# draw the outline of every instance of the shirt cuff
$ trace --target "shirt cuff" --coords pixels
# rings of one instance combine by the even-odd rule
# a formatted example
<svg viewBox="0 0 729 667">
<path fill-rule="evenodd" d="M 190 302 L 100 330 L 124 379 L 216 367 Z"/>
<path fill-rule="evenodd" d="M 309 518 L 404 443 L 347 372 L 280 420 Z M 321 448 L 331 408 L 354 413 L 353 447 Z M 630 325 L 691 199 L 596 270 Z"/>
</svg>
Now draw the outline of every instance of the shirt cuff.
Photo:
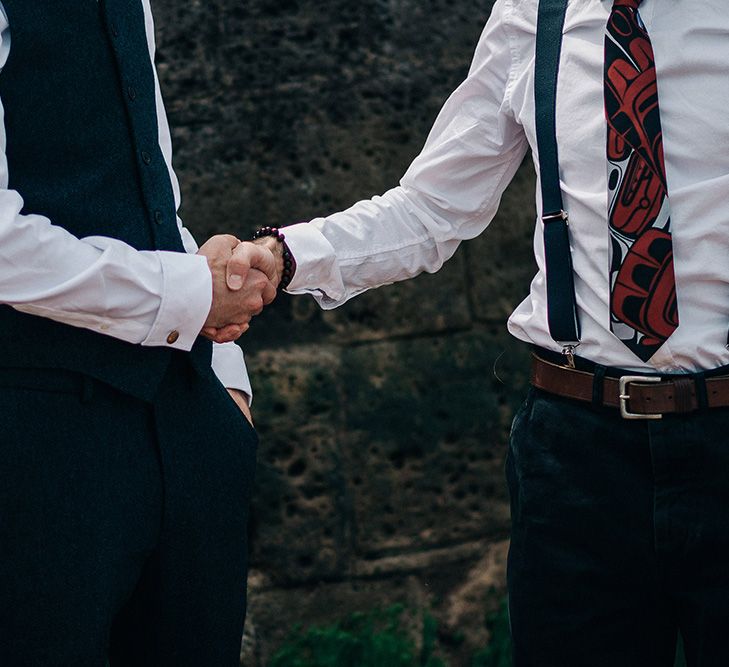
<svg viewBox="0 0 729 667">
<path fill-rule="evenodd" d="M 209 314 L 212 303 L 212 277 L 206 258 L 200 255 L 165 251 L 158 251 L 163 275 L 163 287 L 160 306 L 154 323 L 146 339 L 141 344 L 145 346 L 163 346 L 187 351 L 191 349 Z"/>
<path fill-rule="evenodd" d="M 252 404 L 253 393 L 242 350 L 236 343 L 213 344 L 212 369 L 225 388 L 238 390 L 248 395 L 248 404 Z"/>
<path fill-rule="evenodd" d="M 337 301 L 343 299 L 345 295 L 340 280 L 331 279 L 339 275 L 334 248 L 331 244 L 313 223 L 324 220 L 320 219 L 309 223 L 300 223 L 283 228 L 288 246 L 296 262 L 296 271 L 293 278 L 286 291 L 293 294 L 301 294 L 305 293 L 319 295 L 326 294 L 328 298 Z"/>
</svg>

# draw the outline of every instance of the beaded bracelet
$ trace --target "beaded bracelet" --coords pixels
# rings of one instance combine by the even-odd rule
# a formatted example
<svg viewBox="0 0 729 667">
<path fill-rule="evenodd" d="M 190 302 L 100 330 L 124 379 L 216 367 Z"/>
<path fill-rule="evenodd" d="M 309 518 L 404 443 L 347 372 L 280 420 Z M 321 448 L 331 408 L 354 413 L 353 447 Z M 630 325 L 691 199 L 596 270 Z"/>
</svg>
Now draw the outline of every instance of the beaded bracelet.
<svg viewBox="0 0 729 667">
<path fill-rule="evenodd" d="M 262 227 L 253 233 L 253 240 L 269 236 L 274 238 L 283 245 L 283 261 L 284 267 L 279 286 L 280 289 L 285 290 L 293 279 L 296 268 L 296 263 L 285 240 L 285 236 L 278 228 L 272 227 Z"/>
</svg>

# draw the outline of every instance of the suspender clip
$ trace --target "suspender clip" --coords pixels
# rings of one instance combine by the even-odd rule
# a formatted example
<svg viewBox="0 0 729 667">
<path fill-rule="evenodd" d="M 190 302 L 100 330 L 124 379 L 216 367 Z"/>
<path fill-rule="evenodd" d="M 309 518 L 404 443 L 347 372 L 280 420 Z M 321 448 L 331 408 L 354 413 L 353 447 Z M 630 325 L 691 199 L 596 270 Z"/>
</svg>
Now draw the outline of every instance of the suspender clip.
<svg viewBox="0 0 729 667">
<path fill-rule="evenodd" d="M 542 216 L 542 222 L 546 223 L 558 220 L 561 220 L 567 222 L 568 220 L 568 215 L 566 211 L 560 209 L 560 211 L 552 213 L 547 214 Z"/>
<path fill-rule="evenodd" d="M 576 342 L 572 343 L 566 343 L 563 345 L 562 354 L 565 356 L 568 367 L 573 369 L 576 368 L 575 361 L 575 349 L 579 346 L 580 342 Z"/>
</svg>

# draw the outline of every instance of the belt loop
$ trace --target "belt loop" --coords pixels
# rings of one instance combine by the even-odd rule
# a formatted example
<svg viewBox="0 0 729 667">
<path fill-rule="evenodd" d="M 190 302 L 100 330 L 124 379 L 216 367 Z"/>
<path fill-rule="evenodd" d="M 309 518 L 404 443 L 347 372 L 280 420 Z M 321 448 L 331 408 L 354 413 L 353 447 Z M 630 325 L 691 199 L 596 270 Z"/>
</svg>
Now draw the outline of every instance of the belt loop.
<svg viewBox="0 0 729 667">
<path fill-rule="evenodd" d="M 708 410 L 708 397 L 705 376 L 705 372 L 697 372 L 692 374 L 694 378 L 697 403 L 698 409 L 702 411 Z"/>
<path fill-rule="evenodd" d="M 83 404 L 87 404 L 93 399 L 94 391 L 94 380 L 90 376 L 84 375 L 82 377 L 81 401 Z"/>
<path fill-rule="evenodd" d="M 596 407 L 602 407 L 604 399 L 604 380 L 607 368 L 603 365 L 595 364 L 594 370 L 593 381 L 592 404 Z"/>
</svg>

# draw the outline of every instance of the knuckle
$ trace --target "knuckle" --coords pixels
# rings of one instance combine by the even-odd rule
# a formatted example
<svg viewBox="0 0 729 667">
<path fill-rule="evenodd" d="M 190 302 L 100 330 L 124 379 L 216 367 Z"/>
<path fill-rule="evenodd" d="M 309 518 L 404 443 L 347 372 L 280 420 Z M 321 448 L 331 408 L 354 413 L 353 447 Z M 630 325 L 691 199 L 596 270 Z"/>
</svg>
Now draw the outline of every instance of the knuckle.
<svg viewBox="0 0 729 667">
<path fill-rule="evenodd" d="M 246 256 L 239 253 L 235 253 L 229 260 L 228 264 L 229 268 L 247 268 L 251 265 Z"/>
</svg>

